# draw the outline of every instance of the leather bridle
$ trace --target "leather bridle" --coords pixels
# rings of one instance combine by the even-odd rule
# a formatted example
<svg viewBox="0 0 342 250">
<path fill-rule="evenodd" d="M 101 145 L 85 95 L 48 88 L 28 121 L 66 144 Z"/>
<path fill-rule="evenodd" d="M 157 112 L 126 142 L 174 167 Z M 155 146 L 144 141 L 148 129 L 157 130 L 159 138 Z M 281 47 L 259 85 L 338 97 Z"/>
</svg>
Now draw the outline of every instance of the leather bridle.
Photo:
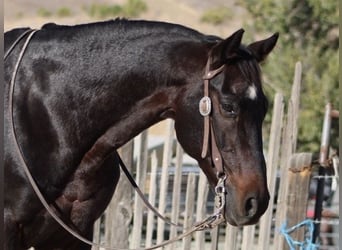
<svg viewBox="0 0 342 250">
<path fill-rule="evenodd" d="M 204 130 L 202 150 L 201 157 L 206 158 L 207 157 L 209 144 L 211 145 L 211 159 L 214 166 L 216 170 L 216 174 L 218 178 L 226 175 L 224 171 L 222 157 L 217 145 L 217 144 L 213 127 L 211 114 L 212 108 L 212 102 L 209 93 L 209 88 L 210 80 L 219 74 L 224 70 L 225 64 L 218 68 L 214 70 L 210 70 L 211 61 L 211 57 L 209 56 L 205 69 L 205 73 L 203 77 L 204 83 L 204 95 L 200 101 L 199 105 L 199 109 L 200 113 L 204 118 Z"/>
<path fill-rule="evenodd" d="M 205 69 L 204 82 L 204 96 L 200 101 L 199 108 L 201 113 L 204 117 L 204 134 L 202 156 L 204 159 L 207 155 L 209 142 L 211 145 L 211 157 L 214 165 L 217 171 L 218 182 L 215 188 L 215 209 L 214 213 L 199 223 L 188 229 L 182 234 L 154 246 L 145 248 L 139 248 L 134 250 L 149 250 L 156 249 L 179 240 L 192 234 L 193 232 L 215 227 L 224 222 L 225 196 L 225 182 L 226 176 L 223 170 L 222 158 L 217 146 L 210 116 L 211 110 L 211 100 L 209 96 L 209 80 L 223 71 L 224 65 L 215 70 L 210 70 L 210 56 Z M 27 165 L 17 140 L 13 117 L 13 103 L 15 80 L 19 67 L 21 61 L 28 45 L 33 36 L 38 30 L 32 30 L 23 33 L 13 44 L 3 57 L 5 61 L 13 49 L 28 32 L 29 34 L 21 50 L 12 75 L 10 83 L 8 104 L 10 129 L 14 142 L 14 146 L 20 162 L 31 185 L 42 204 L 51 216 L 67 231 L 82 242 L 95 247 L 99 247 L 110 250 L 125 250 L 106 246 L 90 241 L 82 236 L 65 223 L 52 209 L 42 194 Z M 116 153 L 119 160 L 119 165 L 138 194 L 142 199 L 146 206 L 152 210 L 156 215 L 167 223 L 178 227 L 179 225 L 168 220 L 155 209 L 147 200 L 129 172 L 119 155 Z"/>
</svg>

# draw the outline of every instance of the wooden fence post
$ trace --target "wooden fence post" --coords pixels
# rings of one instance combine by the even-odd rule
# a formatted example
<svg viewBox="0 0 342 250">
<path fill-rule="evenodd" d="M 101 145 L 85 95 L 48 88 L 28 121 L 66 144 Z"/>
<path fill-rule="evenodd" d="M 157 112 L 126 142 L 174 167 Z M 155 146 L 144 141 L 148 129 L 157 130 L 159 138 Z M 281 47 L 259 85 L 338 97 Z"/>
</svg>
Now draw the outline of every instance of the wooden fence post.
<svg viewBox="0 0 342 250">
<path fill-rule="evenodd" d="M 183 152 L 182 146 L 178 143 L 177 142 L 176 153 L 176 157 L 175 172 L 173 184 L 172 201 L 171 221 L 176 222 L 174 223 L 179 223 L 180 205 L 181 197 L 182 175 Z M 170 239 L 176 236 L 178 231 L 178 227 L 172 226 L 170 228 Z M 175 244 L 171 244 L 165 249 L 174 250 L 176 244 Z"/>
<path fill-rule="evenodd" d="M 268 209 L 265 213 L 261 218 L 260 223 L 258 245 L 258 250 L 265 250 L 269 249 L 270 244 L 272 220 L 274 207 L 274 202 L 276 191 L 276 183 L 279 160 L 280 152 L 280 144 L 281 132 L 283 127 L 284 105 L 284 99 L 282 94 L 276 93 L 274 100 L 274 105 L 272 115 L 272 120 L 270 134 L 269 145 L 267 153 L 267 176 L 268 186 L 270 194 L 270 201 Z"/>
<path fill-rule="evenodd" d="M 230 249 L 234 250 L 239 249 L 240 242 L 239 239 L 240 234 L 239 230 L 241 230 L 237 227 L 233 226 L 229 224 L 226 225 L 225 234 L 225 242 L 224 244 L 225 248 L 223 249 Z"/>
<path fill-rule="evenodd" d="M 147 143 L 148 131 L 146 130 L 140 134 L 139 142 L 140 148 L 137 158 L 136 179 L 137 183 L 143 192 L 146 179 L 148 154 L 147 151 Z M 144 205 L 141 199 L 138 195 L 134 195 L 134 213 L 132 233 L 131 248 L 137 248 L 141 246 L 142 227 L 143 219 Z"/>
<path fill-rule="evenodd" d="M 198 221 L 202 221 L 206 216 L 206 204 L 209 191 L 208 183 L 205 174 L 201 170 L 199 177 L 197 195 L 198 193 L 196 204 L 196 220 Z M 205 248 L 205 231 L 198 231 L 196 232 L 195 233 L 195 249 L 200 250 L 204 250 Z"/>
<path fill-rule="evenodd" d="M 157 154 L 155 150 L 151 152 L 151 170 L 150 174 L 149 193 L 149 201 L 152 206 L 155 206 L 157 189 L 157 182 L 158 172 L 157 174 L 158 163 Z M 147 220 L 146 233 L 146 242 L 145 246 L 148 247 L 152 246 L 153 240 L 153 231 L 155 230 L 154 219 L 155 215 L 153 211 L 152 210 L 148 210 Z"/>
<path fill-rule="evenodd" d="M 288 193 L 288 173 L 291 155 L 295 152 L 296 148 L 298 128 L 297 123 L 298 123 L 299 105 L 300 88 L 301 84 L 301 79 L 302 67 L 300 62 L 297 62 L 295 68 L 295 72 L 291 95 L 290 99 L 288 103 L 288 110 L 286 120 L 286 124 L 283 131 L 282 140 L 280 164 L 280 184 L 278 194 L 277 209 L 276 216 L 275 249 L 283 249 L 284 243 L 284 237 L 281 236 L 279 230 L 286 219 L 286 214 L 287 210 L 286 201 Z"/>
<path fill-rule="evenodd" d="M 184 221 L 184 232 L 186 231 L 193 225 L 194 219 L 193 214 L 194 216 L 195 199 L 195 195 L 196 181 L 197 177 L 195 173 L 191 173 L 188 175 L 187 182 L 186 198 L 185 202 Z M 182 250 L 191 249 L 191 243 L 192 235 L 182 239 Z"/>
<path fill-rule="evenodd" d="M 93 242 L 98 243 L 96 244 L 101 244 L 101 230 L 100 232 L 101 222 L 102 217 L 101 215 L 99 219 L 98 217 L 98 219 L 95 223 L 93 229 Z M 101 248 L 97 247 L 93 247 L 90 249 L 94 250 L 98 250 Z"/>
<path fill-rule="evenodd" d="M 119 182 L 117 186 L 113 197 L 105 213 L 105 239 L 106 245 L 110 246 L 114 246 L 118 248 L 129 248 L 128 236 L 129 238 L 129 225 L 131 221 L 132 217 L 132 199 L 133 191 L 131 185 L 121 170 L 120 178 Z M 126 163 L 127 167 L 130 171 L 133 164 L 133 142 L 132 140 L 129 142 L 120 149 L 121 153 L 122 160 Z M 117 227 L 117 225 L 120 225 L 120 230 L 115 230 Z"/>
<path fill-rule="evenodd" d="M 253 226 L 244 226 L 242 230 L 243 230 L 242 239 L 241 250 L 246 250 L 253 249 L 254 247 L 254 241 L 255 225 L 251 225 Z"/>
<path fill-rule="evenodd" d="M 166 213 L 165 212 L 166 207 L 167 191 L 169 174 L 168 173 L 168 169 L 171 161 L 172 155 L 174 127 L 174 121 L 172 120 L 167 120 L 167 131 L 166 140 L 164 146 L 163 154 L 162 171 L 160 179 L 159 202 L 158 210 L 162 214 Z M 164 239 L 165 222 L 158 218 L 157 223 L 157 243 L 161 243 Z"/>
<path fill-rule="evenodd" d="M 312 153 L 296 153 L 298 154 L 293 154 L 290 160 L 290 167 L 288 173 L 288 193 L 286 201 L 287 206 L 286 213 L 286 221 L 287 227 L 291 227 L 296 225 L 306 219 L 306 215 L 308 202 L 309 192 L 309 185 L 311 176 L 312 168 Z M 292 238 L 297 241 L 302 242 L 304 241 L 305 232 L 305 228 L 301 227 L 294 231 L 291 235 Z M 281 249 L 287 249 L 287 243 L 284 243 L 284 248 Z"/>
</svg>

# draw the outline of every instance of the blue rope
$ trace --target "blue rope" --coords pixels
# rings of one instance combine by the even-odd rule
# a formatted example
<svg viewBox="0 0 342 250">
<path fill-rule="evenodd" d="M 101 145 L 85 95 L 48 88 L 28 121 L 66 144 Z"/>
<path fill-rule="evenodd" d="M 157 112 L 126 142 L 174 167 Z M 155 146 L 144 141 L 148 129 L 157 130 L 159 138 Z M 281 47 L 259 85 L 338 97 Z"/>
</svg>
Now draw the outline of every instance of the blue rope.
<svg viewBox="0 0 342 250">
<path fill-rule="evenodd" d="M 295 250 L 296 248 L 294 247 L 299 246 L 299 250 L 314 250 L 318 249 L 318 245 L 313 243 L 312 244 L 313 236 L 314 224 L 313 220 L 309 219 L 307 219 L 292 227 L 288 229 L 286 229 L 286 222 L 282 225 L 280 229 L 280 233 L 283 234 L 291 250 Z M 299 228 L 304 226 L 307 227 L 309 236 L 305 238 L 303 242 L 297 241 L 293 239 L 290 235 L 292 232 Z"/>
</svg>

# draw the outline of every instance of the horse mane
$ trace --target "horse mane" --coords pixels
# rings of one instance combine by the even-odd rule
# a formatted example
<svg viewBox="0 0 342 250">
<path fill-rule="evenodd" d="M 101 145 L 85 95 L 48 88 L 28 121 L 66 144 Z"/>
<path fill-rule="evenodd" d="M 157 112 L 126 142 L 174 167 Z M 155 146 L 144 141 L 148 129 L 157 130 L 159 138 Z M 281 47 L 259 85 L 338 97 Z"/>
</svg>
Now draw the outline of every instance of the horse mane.
<svg viewBox="0 0 342 250">
<path fill-rule="evenodd" d="M 137 20 L 131 20 L 124 18 L 117 18 L 103 21 L 80 24 L 72 25 L 61 25 L 54 23 L 46 23 L 40 28 L 43 30 L 61 30 L 66 32 L 79 33 L 84 34 L 83 29 L 88 35 L 90 30 L 95 30 L 94 35 L 98 35 L 100 31 L 106 36 L 118 32 L 118 30 L 132 34 L 140 37 L 144 35 L 156 35 L 160 37 L 164 35 L 171 39 L 179 39 L 183 41 L 191 41 L 203 43 L 210 45 L 213 45 L 223 40 L 221 37 L 214 35 L 207 35 L 188 27 L 178 24 L 159 21 Z M 241 71 L 245 76 L 248 81 L 256 83 L 260 82 L 259 78 L 260 74 L 260 69 L 251 52 L 245 45 L 241 45 L 238 51 L 238 57 L 236 58 L 236 62 L 228 61 L 223 63 L 237 63 Z"/>
<path fill-rule="evenodd" d="M 83 30 L 87 30 L 88 31 L 93 29 L 99 31 L 103 30 L 105 34 L 111 34 L 108 31 L 116 32 L 116 29 L 120 29 L 132 32 L 136 31 L 142 34 L 171 34 L 177 37 L 181 37 L 187 40 L 201 41 L 201 42 L 213 44 L 224 39 L 214 35 L 207 35 L 200 32 L 191 28 L 178 24 L 171 23 L 167 22 L 158 21 L 136 20 L 131 20 L 124 18 L 117 18 L 103 21 L 72 25 L 62 25 L 51 22 L 43 25 L 41 27 L 42 30 L 62 30 L 75 32 Z"/>
</svg>

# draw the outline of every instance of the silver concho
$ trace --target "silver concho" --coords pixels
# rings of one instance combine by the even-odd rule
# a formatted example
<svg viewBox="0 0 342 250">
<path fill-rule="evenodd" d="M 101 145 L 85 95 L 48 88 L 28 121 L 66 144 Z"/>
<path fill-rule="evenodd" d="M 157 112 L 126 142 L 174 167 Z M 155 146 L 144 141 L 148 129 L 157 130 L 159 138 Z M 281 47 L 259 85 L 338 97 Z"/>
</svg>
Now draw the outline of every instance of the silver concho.
<svg viewBox="0 0 342 250">
<path fill-rule="evenodd" d="M 199 105 L 199 111 L 202 116 L 208 116 L 210 114 L 211 110 L 211 101 L 210 97 L 206 96 L 205 96 L 200 100 Z"/>
</svg>

